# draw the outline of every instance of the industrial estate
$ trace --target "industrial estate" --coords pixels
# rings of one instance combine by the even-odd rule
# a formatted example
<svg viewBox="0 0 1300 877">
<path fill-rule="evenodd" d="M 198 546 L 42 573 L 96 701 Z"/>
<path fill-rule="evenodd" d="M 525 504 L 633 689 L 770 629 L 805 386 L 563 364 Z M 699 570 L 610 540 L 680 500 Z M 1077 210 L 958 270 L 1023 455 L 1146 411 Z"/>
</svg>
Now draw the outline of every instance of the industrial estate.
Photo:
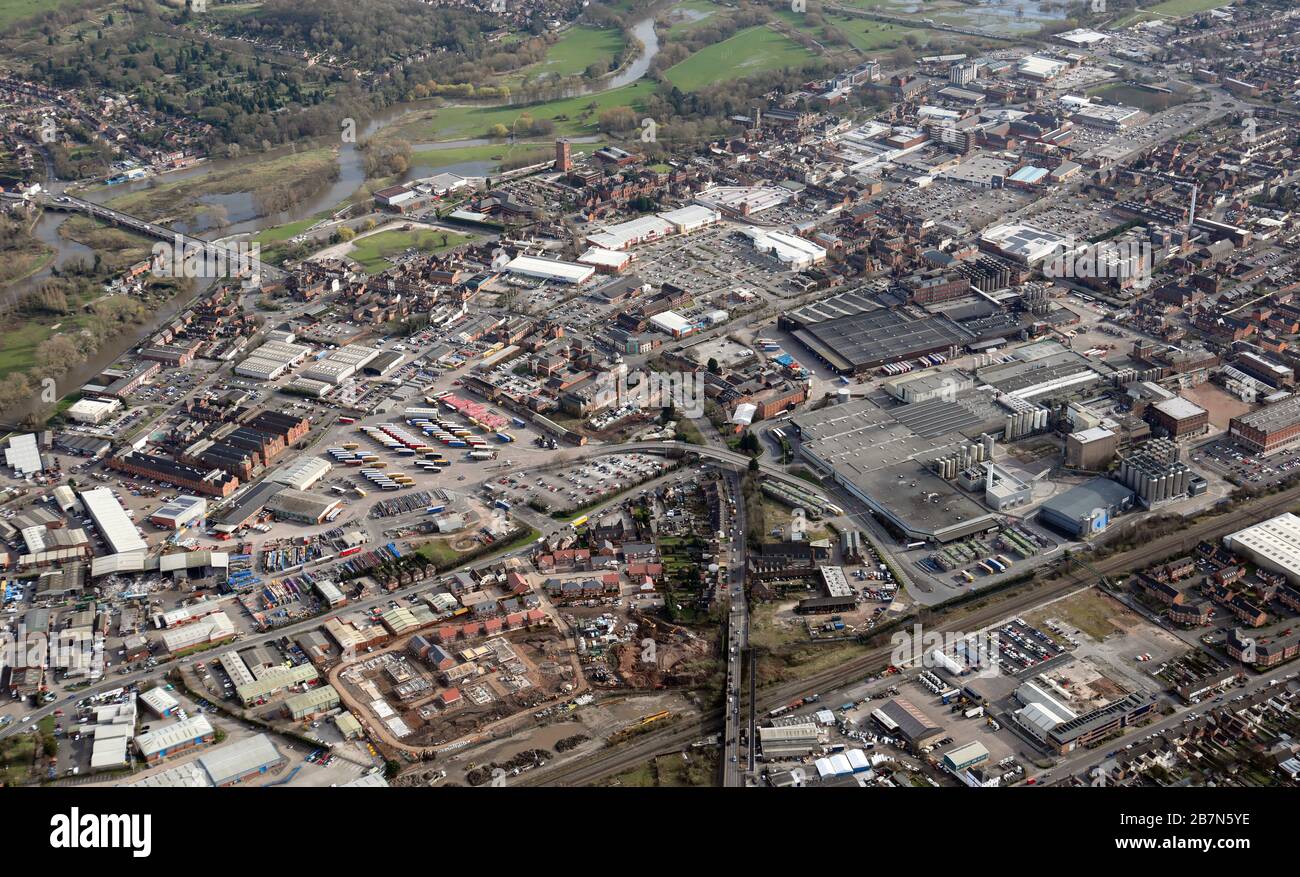
<svg viewBox="0 0 1300 877">
<path fill-rule="evenodd" d="M 1297 787 L 1300 761 L 1300 8 L 1284 1 L 1125 3 L 683 0 L 562 1 L 0 1 L 0 785 L 107 788 L 540 786 L 796 788 Z"/>
</svg>

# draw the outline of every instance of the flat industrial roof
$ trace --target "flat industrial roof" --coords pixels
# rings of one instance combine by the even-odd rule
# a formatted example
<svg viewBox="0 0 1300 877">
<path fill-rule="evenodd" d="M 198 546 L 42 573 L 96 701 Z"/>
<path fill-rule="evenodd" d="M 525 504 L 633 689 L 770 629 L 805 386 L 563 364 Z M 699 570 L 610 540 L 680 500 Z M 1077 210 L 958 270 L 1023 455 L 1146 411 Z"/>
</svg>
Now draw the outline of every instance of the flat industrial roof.
<svg viewBox="0 0 1300 877">
<path fill-rule="evenodd" d="M 110 489 L 101 487 L 81 492 L 80 497 L 86 509 L 106 543 L 114 553 L 121 553 L 147 550 L 147 544 Z"/>
<path fill-rule="evenodd" d="M 248 774 L 281 760 L 284 756 L 279 752 L 266 734 L 257 735 L 213 750 L 203 755 L 198 760 L 214 784 L 219 786 L 239 779 Z"/>
<path fill-rule="evenodd" d="M 1224 545 L 1230 549 L 1248 552 L 1263 564 L 1277 571 L 1284 571 L 1292 581 L 1300 579 L 1300 518 L 1291 513 L 1285 513 L 1230 534 L 1224 537 Z"/>
<path fill-rule="evenodd" d="M 860 369 L 968 344 L 976 339 L 974 335 L 945 316 L 913 318 L 892 310 L 878 309 L 850 316 L 828 320 L 797 330 L 794 335 L 820 357 L 839 370 Z"/>
<path fill-rule="evenodd" d="M 589 266 L 556 260 L 546 259 L 523 255 L 518 255 L 506 265 L 506 270 L 510 272 L 543 279 L 553 279 L 576 284 L 584 282 L 594 274 L 595 269 Z"/>
</svg>

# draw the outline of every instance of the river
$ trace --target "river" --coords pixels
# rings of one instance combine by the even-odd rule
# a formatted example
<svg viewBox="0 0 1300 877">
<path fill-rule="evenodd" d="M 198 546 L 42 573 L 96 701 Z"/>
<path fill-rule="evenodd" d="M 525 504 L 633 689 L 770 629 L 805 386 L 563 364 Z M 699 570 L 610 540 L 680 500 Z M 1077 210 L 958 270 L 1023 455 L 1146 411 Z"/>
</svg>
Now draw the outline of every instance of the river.
<svg viewBox="0 0 1300 877">
<path fill-rule="evenodd" d="M 217 225 L 201 217 L 195 222 L 172 223 L 174 230 L 207 239 L 250 235 L 267 228 L 304 220 L 331 211 L 356 192 L 366 181 L 360 143 L 408 113 L 428 109 L 429 102 L 408 102 L 388 107 L 370 119 L 354 142 L 339 144 L 337 157 L 338 175 L 316 193 L 285 211 L 259 216 L 253 193 L 247 192 L 203 196 L 202 203 L 224 208 L 226 224 Z M 65 394 L 84 384 L 193 300 L 190 296 L 179 296 L 168 302 L 150 323 L 109 340 L 100 352 L 59 380 L 58 393 Z M 51 276 L 51 267 L 79 258 L 93 260 L 94 250 L 58 234 L 58 228 L 68 215 L 49 211 L 38 220 L 33 235 L 56 251 L 55 258 L 43 270 L 1 292 L 7 300 L 23 295 Z M 634 25 L 631 32 L 643 47 L 641 53 L 618 72 L 583 89 L 583 94 L 597 94 L 628 85 L 644 77 L 660 48 L 652 14 Z M 413 162 L 404 179 L 421 178 L 444 172 L 467 176 L 487 176 L 496 168 L 496 161 L 475 161 L 433 165 L 426 160 Z M 216 159 L 151 179 L 162 182 L 179 181 L 238 166 L 241 160 Z M 102 204 L 123 194 L 148 188 L 150 179 L 78 193 L 83 199 Z M 418 154 L 491 144 L 485 137 L 460 140 L 412 143 L 412 152 Z M 5 412 L 5 420 L 13 422 L 27 411 Z M 595 137 L 579 137 L 574 141 L 591 141 Z M 50 185 L 51 190 L 62 191 L 62 185 Z"/>
</svg>

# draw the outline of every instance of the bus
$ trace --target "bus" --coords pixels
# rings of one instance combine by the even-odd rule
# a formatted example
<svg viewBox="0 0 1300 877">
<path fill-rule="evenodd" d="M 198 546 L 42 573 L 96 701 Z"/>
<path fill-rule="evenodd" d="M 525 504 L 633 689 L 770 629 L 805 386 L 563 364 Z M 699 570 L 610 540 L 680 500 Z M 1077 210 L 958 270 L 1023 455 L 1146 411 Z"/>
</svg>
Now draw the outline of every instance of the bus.
<svg viewBox="0 0 1300 877">
<path fill-rule="evenodd" d="M 344 425 L 350 425 L 356 423 L 356 418 L 343 416 L 338 418 L 337 423 Z"/>
<path fill-rule="evenodd" d="M 578 528 L 587 523 L 589 519 L 589 515 L 582 515 L 570 522 L 570 526 L 576 530 Z"/>
</svg>

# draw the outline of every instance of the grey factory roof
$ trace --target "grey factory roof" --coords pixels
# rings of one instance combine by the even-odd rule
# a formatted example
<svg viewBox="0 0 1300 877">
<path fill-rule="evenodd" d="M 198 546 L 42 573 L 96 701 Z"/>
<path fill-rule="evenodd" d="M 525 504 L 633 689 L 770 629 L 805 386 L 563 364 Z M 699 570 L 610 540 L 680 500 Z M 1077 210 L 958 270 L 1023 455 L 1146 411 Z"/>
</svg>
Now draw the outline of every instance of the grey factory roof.
<svg viewBox="0 0 1300 877">
<path fill-rule="evenodd" d="M 974 340 L 975 336 L 950 319 L 942 316 L 914 318 L 893 310 L 876 310 L 819 322 L 796 330 L 793 334 L 813 352 L 839 369 L 860 368 L 957 346 L 963 346 Z"/>
<path fill-rule="evenodd" d="M 220 786 L 239 779 L 248 774 L 278 761 L 283 757 L 266 734 L 259 734 L 247 739 L 220 747 L 201 756 L 198 760 L 215 785 Z"/>
<path fill-rule="evenodd" d="M 270 481 L 263 481 L 250 489 L 233 502 L 226 506 L 210 518 L 215 524 L 239 524 L 258 512 L 279 492 L 286 489 L 285 485 Z"/>
<path fill-rule="evenodd" d="M 938 726 L 908 700 L 900 698 L 889 701 L 874 712 L 882 715 L 895 725 L 900 733 L 910 741 L 918 741 L 942 732 Z"/>
<path fill-rule="evenodd" d="M 880 306 L 862 291 L 839 293 L 786 314 L 786 319 L 805 327 L 812 324 L 851 315 L 861 314 L 869 311 L 880 310 Z"/>
<path fill-rule="evenodd" d="M 1265 432 L 1272 432 L 1291 425 L 1300 420 L 1300 395 L 1293 395 L 1274 404 L 1240 416 L 1236 420 L 1240 423 Z"/>
<path fill-rule="evenodd" d="M 1133 498 L 1134 494 L 1131 490 L 1120 483 L 1104 477 L 1096 477 L 1044 502 L 1040 508 L 1072 520 L 1078 520 L 1090 515 L 1095 509 L 1109 509 L 1122 506 Z"/>
<path fill-rule="evenodd" d="M 972 426 L 972 436 L 977 434 L 982 421 L 958 402 L 931 401 L 882 410 L 868 400 L 860 400 L 796 416 L 793 421 L 800 431 L 803 453 L 835 471 L 837 478 L 910 533 L 939 535 L 961 529 L 970 532 L 985 528 L 993 518 L 988 510 L 930 471 L 924 464 L 955 445 L 968 443 L 969 437 L 958 431 L 942 431 L 945 426 Z M 920 434 L 908 426 L 910 422 L 926 434 Z"/>
</svg>

